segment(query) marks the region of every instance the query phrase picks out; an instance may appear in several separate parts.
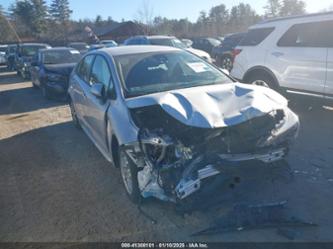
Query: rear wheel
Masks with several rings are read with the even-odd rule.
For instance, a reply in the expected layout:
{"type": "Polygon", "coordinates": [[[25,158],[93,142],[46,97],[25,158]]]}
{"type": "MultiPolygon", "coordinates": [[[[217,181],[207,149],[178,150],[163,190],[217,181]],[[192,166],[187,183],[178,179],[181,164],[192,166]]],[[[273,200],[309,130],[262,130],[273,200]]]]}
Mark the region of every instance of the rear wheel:
{"type": "Polygon", "coordinates": [[[229,56],[223,56],[221,59],[221,67],[224,69],[228,70],[230,72],[232,70],[233,64],[232,58],[229,56]]]}
{"type": "Polygon", "coordinates": [[[139,188],[137,174],[138,176],[138,171],[137,167],[133,162],[128,156],[123,148],[119,148],[119,163],[122,180],[123,183],[128,196],[133,203],[138,203],[142,200],[141,195],[139,188]]]}

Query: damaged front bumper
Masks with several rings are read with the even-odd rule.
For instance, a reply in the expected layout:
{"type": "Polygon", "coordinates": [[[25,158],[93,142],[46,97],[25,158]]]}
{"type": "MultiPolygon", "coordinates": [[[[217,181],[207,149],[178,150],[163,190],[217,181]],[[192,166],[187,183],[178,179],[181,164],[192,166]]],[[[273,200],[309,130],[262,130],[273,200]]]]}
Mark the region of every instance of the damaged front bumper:
{"type": "MultiPolygon", "coordinates": [[[[228,139],[235,131],[218,131],[212,128],[211,133],[204,134],[206,141],[202,141],[202,144],[186,144],[184,140],[168,134],[161,128],[153,130],[141,129],[138,142],[127,146],[126,152],[139,169],[138,174],[138,183],[141,194],[144,198],[154,197],[164,201],[176,202],[187,198],[202,188],[207,179],[223,174],[224,169],[253,162],[259,162],[265,164],[269,164],[283,159],[288,153],[289,145],[298,134],[299,126],[298,116],[288,109],[283,110],[283,118],[279,112],[267,114],[271,115],[274,121],[273,128],[268,133],[260,131],[260,136],[252,146],[251,152],[239,152],[235,148],[233,139],[230,139],[230,145],[228,139]]],[[[238,147],[243,147],[240,141],[238,147]]],[[[193,136],[199,136],[199,134],[193,134],[193,136]]]]}

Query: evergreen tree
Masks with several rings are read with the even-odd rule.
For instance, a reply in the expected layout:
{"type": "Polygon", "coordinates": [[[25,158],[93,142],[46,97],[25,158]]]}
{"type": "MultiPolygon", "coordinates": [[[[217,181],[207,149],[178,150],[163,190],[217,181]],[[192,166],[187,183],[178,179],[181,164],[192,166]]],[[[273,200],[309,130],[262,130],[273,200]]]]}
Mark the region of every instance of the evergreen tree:
{"type": "Polygon", "coordinates": [[[68,22],[73,11],[70,9],[68,0],[53,0],[50,6],[49,13],[50,11],[50,14],[55,21],[61,24],[68,22]]]}

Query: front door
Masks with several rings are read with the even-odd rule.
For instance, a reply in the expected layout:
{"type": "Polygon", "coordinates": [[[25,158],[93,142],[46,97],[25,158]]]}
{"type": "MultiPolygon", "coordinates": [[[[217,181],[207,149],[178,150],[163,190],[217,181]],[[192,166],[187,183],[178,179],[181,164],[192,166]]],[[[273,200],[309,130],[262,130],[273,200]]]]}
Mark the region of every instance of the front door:
{"type": "Polygon", "coordinates": [[[103,56],[97,55],[92,66],[89,82],[90,87],[85,87],[84,91],[86,96],[85,101],[85,120],[87,125],[89,129],[90,134],[99,147],[105,151],[107,151],[107,139],[106,128],[107,124],[106,115],[107,109],[109,108],[110,102],[106,97],[111,84],[111,74],[108,63],[103,56]],[[97,97],[91,93],[90,89],[95,83],[100,83],[104,85],[104,89],[105,97],[101,98],[97,97]]]}

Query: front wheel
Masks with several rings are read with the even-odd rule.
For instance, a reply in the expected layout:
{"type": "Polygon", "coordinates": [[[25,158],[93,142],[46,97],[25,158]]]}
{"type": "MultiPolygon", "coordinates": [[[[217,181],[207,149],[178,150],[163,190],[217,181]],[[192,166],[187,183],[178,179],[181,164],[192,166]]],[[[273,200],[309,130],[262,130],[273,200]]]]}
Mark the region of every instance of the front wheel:
{"type": "Polygon", "coordinates": [[[269,88],[276,90],[278,90],[278,85],[275,80],[271,77],[265,74],[260,74],[260,73],[252,76],[246,81],[249,83],[255,85],[263,86],[269,88]]]}
{"type": "Polygon", "coordinates": [[[119,161],[120,171],[122,179],[122,181],[128,196],[133,203],[139,203],[142,199],[138,183],[138,171],[137,167],[129,157],[123,148],[119,148],[119,161]]]}

